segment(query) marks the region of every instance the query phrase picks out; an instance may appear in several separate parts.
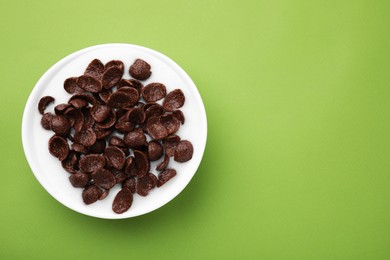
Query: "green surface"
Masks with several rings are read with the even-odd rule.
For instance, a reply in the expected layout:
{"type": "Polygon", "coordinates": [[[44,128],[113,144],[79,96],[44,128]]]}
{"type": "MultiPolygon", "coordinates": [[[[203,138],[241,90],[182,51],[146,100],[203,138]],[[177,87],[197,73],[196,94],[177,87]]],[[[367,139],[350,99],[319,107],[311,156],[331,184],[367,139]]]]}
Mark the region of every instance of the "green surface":
{"type": "Polygon", "coordinates": [[[1,1],[0,15],[1,51],[0,101],[1,119],[0,259],[220,259],[390,259],[390,136],[390,1],[378,1],[73,1],[1,1]],[[164,53],[183,67],[193,79],[200,91],[207,110],[209,129],[207,148],[199,170],[187,188],[171,202],[157,211],[133,219],[110,221],[85,216],[67,209],[51,197],[40,185],[33,175],[23,154],[20,129],[23,109],[30,92],[42,74],[57,61],[75,51],[92,45],[112,42],[124,42],[146,46],[164,53]]]}

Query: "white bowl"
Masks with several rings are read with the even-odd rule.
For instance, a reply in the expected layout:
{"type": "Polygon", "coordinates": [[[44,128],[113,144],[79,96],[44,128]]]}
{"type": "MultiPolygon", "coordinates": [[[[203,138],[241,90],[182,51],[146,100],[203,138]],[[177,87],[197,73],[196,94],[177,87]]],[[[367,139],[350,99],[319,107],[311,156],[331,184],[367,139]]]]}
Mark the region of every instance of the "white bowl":
{"type": "MultiPolygon", "coordinates": [[[[26,158],[35,176],[42,186],[58,201],[69,208],[86,215],[102,218],[111,219],[129,218],[150,212],[162,206],[170,201],[184,189],[194,175],[201,161],[205,148],[207,136],[207,122],[205,110],[201,97],[194,83],[179,65],[166,56],[158,52],[144,47],[128,44],[103,44],[80,50],[62,59],[49,69],[40,79],[30,94],[23,114],[22,131],[22,142],[26,158]],[[125,71],[124,78],[130,78],[128,71],[129,67],[137,57],[143,59],[152,66],[152,76],[142,83],[145,85],[151,82],[160,82],[166,85],[168,92],[179,87],[184,92],[186,99],[185,104],[181,109],[185,116],[186,120],[177,133],[182,139],[186,139],[192,142],[194,149],[193,159],[185,163],[178,163],[171,159],[168,167],[176,169],[177,175],[163,186],[152,190],[146,198],[135,194],[132,206],[128,211],[122,214],[117,214],[112,211],[112,203],[115,196],[120,189],[120,185],[116,185],[105,199],[86,206],[81,197],[82,189],[71,186],[68,173],[63,169],[59,160],[51,155],[48,150],[48,141],[54,132],[43,129],[40,123],[41,117],[37,108],[37,104],[42,96],[50,95],[55,98],[55,105],[67,102],[70,96],[63,88],[63,81],[69,77],[81,75],[89,62],[96,58],[100,59],[104,63],[114,59],[122,60],[125,64],[125,71]]],[[[151,172],[157,174],[155,167],[160,160],[151,164],[151,172]]],[[[54,106],[50,105],[46,111],[53,111],[54,106]]]]}

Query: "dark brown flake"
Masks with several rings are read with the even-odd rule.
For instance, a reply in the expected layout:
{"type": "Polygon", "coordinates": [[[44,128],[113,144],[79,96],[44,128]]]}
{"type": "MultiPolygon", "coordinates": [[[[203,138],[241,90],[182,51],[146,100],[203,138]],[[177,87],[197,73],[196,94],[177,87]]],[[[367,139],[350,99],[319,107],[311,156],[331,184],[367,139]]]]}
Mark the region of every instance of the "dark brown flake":
{"type": "Polygon", "coordinates": [[[95,78],[99,79],[102,77],[104,70],[104,66],[102,62],[99,59],[95,59],[91,61],[87,67],[84,73],[84,75],[95,77],[95,78]]]}
{"type": "Polygon", "coordinates": [[[183,92],[179,89],[176,89],[167,94],[163,102],[163,107],[164,107],[166,111],[171,111],[171,112],[178,109],[184,105],[185,101],[185,97],[183,92]]]}
{"type": "Polygon", "coordinates": [[[184,162],[188,161],[192,158],[193,152],[193,148],[192,143],[186,140],[181,140],[176,147],[174,154],[174,160],[178,162],[184,162]]]}
{"type": "Polygon", "coordinates": [[[159,174],[158,176],[157,187],[161,187],[163,185],[171,179],[176,176],[176,170],[172,169],[166,169],[166,170],[160,173],[159,174]]]}
{"type": "Polygon", "coordinates": [[[100,81],[96,78],[91,76],[83,75],[77,78],[77,86],[78,86],[86,91],[94,93],[97,93],[101,91],[102,89],[102,85],[100,81]]]}
{"type": "Polygon", "coordinates": [[[69,176],[69,179],[72,185],[77,188],[84,188],[88,184],[90,180],[90,176],[88,174],[81,172],[76,172],[76,173],[69,176]]]}
{"type": "Polygon", "coordinates": [[[41,120],[41,124],[43,128],[47,130],[51,130],[52,120],[54,117],[55,116],[51,113],[46,113],[42,116],[41,120]]]}
{"type": "Polygon", "coordinates": [[[90,111],[91,115],[96,122],[102,122],[107,119],[110,115],[111,109],[106,106],[102,105],[95,105],[93,106],[92,106],[90,111]]]}
{"type": "Polygon", "coordinates": [[[38,107],[39,113],[43,115],[44,113],[44,111],[49,104],[55,101],[55,99],[53,97],[49,96],[45,96],[41,98],[38,104],[38,107]]]}
{"type": "Polygon", "coordinates": [[[148,173],[142,177],[138,178],[136,184],[136,191],[139,195],[143,196],[147,196],[151,190],[155,187],[157,183],[157,179],[155,175],[151,173],[148,173]]]}
{"type": "Polygon", "coordinates": [[[66,159],[61,162],[62,166],[66,171],[70,173],[74,173],[77,171],[78,165],[78,160],[77,155],[75,151],[70,150],[68,154],[66,159]]]}
{"type": "Polygon", "coordinates": [[[147,85],[142,89],[142,96],[146,102],[155,102],[165,97],[166,95],[166,88],[164,84],[160,83],[151,83],[147,85]]]}
{"type": "Polygon", "coordinates": [[[93,172],[100,168],[103,168],[105,165],[105,159],[102,155],[92,154],[90,155],[86,155],[80,158],[79,165],[81,171],[89,173],[93,172]]]}
{"type": "Polygon", "coordinates": [[[107,70],[113,67],[117,67],[122,70],[122,74],[123,74],[124,68],[124,63],[122,61],[118,60],[112,60],[108,62],[107,62],[105,66],[104,67],[105,70],[107,70]]]}
{"type": "Polygon", "coordinates": [[[157,141],[153,140],[148,143],[148,156],[150,161],[154,161],[160,159],[163,154],[163,146],[157,141]]]}
{"type": "Polygon", "coordinates": [[[126,146],[130,148],[136,148],[140,147],[146,143],[146,137],[143,132],[142,129],[138,128],[136,130],[129,132],[124,135],[124,139],[123,139],[126,146]]]}
{"type": "Polygon", "coordinates": [[[96,185],[104,189],[110,189],[116,184],[116,180],[114,176],[111,171],[107,170],[103,168],[99,168],[91,174],[91,177],[94,181],[95,185],[96,185]]]}
{"type": "Polygon", "coordinates": [[[160,117],[160,121],[164,126],[167,130],[168,134],[169,135],[176,133],[179,130],[180,126],[180,122],[175,116],[171,115],[163,115],[160,117]]]}
{"type": "Polygon", "coordinates": [[[75,133],[74,137],[75,141],[76,142],[85,146],[85,147],[89,147],[93,145],[96,141],[97,138],[95,132],[90,128],[86,129],[82,129],[81,131],[75,133]]]}
{"type": "Polygon", "coordinates": [[[84,91],[84,90],[80,88],[77,84],[77,77],[70,77],[65,80],[63,85],[66,92],[70,93],[68,94],[80,93],[84,91]]]}
{"type": "Polygon", "coordinates": [[[125,161],[125,155],[123,151],[117,147],[115,146],[110,146],[106,148],[104,152],[104,156],[106,160],[107,165],[114,168],[119,170],[123,168],[125,161]]]}
{"type": "Polygon", "coordinates": [[[156,168],[156,170],[161,171],[165,170],[165,169],[168,165],[170,160],[168,155],[166,153],[163,160],[156,168]]]}
{"type": "Polygon", "coordinates": [[[132,192],[128,189],[126,188],[124,188],[120,191],[119,191],[117,195],[116,195],[112,205],[112,209],[115,213],[120,214],[124,213],[125,212],[131,207],[133,200],[133,196],[132,192]]]}
{"type": "Polygon", "coordinates": [[[145,61],[141,59],[136,59],[134,63],[130,66],[129,71],[130,75],[136,79],[141,80],[145,80],[150,77],[151,73],[151,66],[145,61]]]}
{"type": "Polygon", "coordinates": [[[68,135],[70,131],[70,123],[64,116],[60,115],[56,115],[52,118],[51,123],[51,128],[56,134],[64,137],[68,135]]]}
{"type": "Polygon", "coordinates": [[[125,179],[122,184],[122,188],[127,188],[133,193],[137,192],[136,191],[136,178],[134,177],[130,177],[126,179],[125,179]]]}
{"type": "Polygon", "coordinates": [[[97,201],[100,197],[102,192],[98,187],[94,185],[90,185],[85,188],[82,193],[82,196],[84,203],[88,205],[93,203],[97,201]]]}
{"type": "Polygon", "coordinates": [[[61,161],[62,161],[66,159],[69,152],[69,147],[67,142],[64,138],[55,135],[50,139],[48,143],[49,149],[50,154],[51,154],[55,157],[56,157],[61,161]]]}
{"type": "Polygon", "coordinates": [[[119,82],[122,77],[123,73],[123,69],[122,69],[118,67],[114,66],[115,67],[111,67],[106,70],[105,71],[102,77],[102,84],[105,89],[109,89],[113,87],[119,82]]]}

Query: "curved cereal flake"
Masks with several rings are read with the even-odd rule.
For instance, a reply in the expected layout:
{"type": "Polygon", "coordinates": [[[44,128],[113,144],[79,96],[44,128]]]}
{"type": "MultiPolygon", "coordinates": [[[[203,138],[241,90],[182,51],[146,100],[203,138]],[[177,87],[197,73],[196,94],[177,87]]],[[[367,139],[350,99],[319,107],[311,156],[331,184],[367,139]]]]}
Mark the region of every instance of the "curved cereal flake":
{"type": "Polygon", "coordinates": [[[85,75],[81,75],[83,76],[78,77],[77,82],[77,86],[78,86],[88,92],[97,93],[101,91],[102,89],[102,85],[100,81],[94,77],[85,75]]]}
{"type": "Polygon", "coordinates": [[[136,172],[136,176],[141,177],[145,175],[149,170],[150,166],[149,161],[146,154],[140,151],[136,150],[134,152],[134,161],[136,172]]]}
{"type": "Polygon", "coordinates": [[[99,126],[94,125],[92,128],[96,135],[96,138],[99,140],[104,140],[104,138],[110,135],[113,131],[113,130],[109,128],[108,129],[104,129],[97,127],[99,126]]]}
{"type": "Polygon", "coordinates": [[[123,75],[124,67],[124,63],[122,61],[118,60],[112,60],[108,62],[107,62],[105,66],[104,65],[104,70],[106,71],[111,68],[114,67],[118,67],[121,71],[122,69],[122,73],[123,75]]]}
{"type": "Polygon", "coordinates": [[[101,200],[105,199],[108,195],[110,190],[108,189],[103,189],[101,196],[100,195],[99,200],[101,200]]]}
{"type": "Polygon", "coordinates": [[[127,188],[123,188],[123,189],[119,191],[115,197],[112,205],[112,209],[115,213],[120,214],[124,213],[125,212],[131,207],[133,200],[133,196],[132,192],[128,189],[127,188]]]}
{"type": "Polygon", "coordinates": [[[163,141],[163,145],[165,149],[165,153],[170,157],[174,156],[174,153],[176,149],[176,147],[180,141],[180,137],[176,135],[166,137],[163,141]]]}
{"type": "Polygon", "coordinates": [[[102,77],[102,84],[104,88],[105,89],[109,89],[113,87],[119,82],[122,77],[123,73],[123,70],[118,67],[116,67],[115,66],[107,69],[104,73],[102,77]]]}
{"type": "Polygon", "coordinates": [[[74,173],[77,171],[78,165],[78,160],[77,155],[75,151],[70,150],[66,159],[61,162],[62,166],[66,171],[70,173],[74,173]]]}
{"type": "Polygon", "coordinates": [[[178,162],[184,162],[188,161],[192,158],[193,152],[193,148],[192,143],[186,140],[183,140],[178,143],[174,152],[174,160],[178,162]]]}
{"type": "Polygon", "coordinates": [[[150,103],[151,102],[155,102],[165,97],[166,95],[166,88],[164,84],[160,83],[151,83],[147,85],[142,89],[142,96],[146,102],[150,103]]]}
{"type": "Polygon", "coordinates": [[[51,123],[51,128],[57,135],[64,136],[64,137],[68,135],[70,131],[70,122],[64,116],[60,115],[56,115],[52,118],[51,123]]]}
{"type": "Polygon", "coordinates": [[[154,116],[157,117],[158,117],[164,114],[165,113],[165,109],[160,105],[155,103],[150,105],[148,104],[144,106],[145,111],[145,115],[146,119],[148,119],[154,116]]]}
{"type": "Polygon", "coordinates": [[[78,77],[71,77],[65,80],[63,85],[66,92],[70,93],[68,94],[81,93],[85,91],[77,85],[77,81],[78,77]]]}
{"type": "Polygon", "coordinates": [[[103,168],[99,168],[101,169],[98,169],[91,174],[91,177],[94,181],[95,185],[96,185],[104,189],[110,189],[116,184],[116,180],[115,177],[112,172],[103,168]]]}
{"type": "Polygon", "coordinates": [[[43,128],[47,130],[51,130],[52,120],[54,117],[55,116],[51,113],[46,113],[42,116],[41,120],[41,124],[43,128]]]}
{"type": "Polygon", "coordinates": [[[180,126],[180,122],[175,116],[171,115],[162,115],[160,118],[160,122],[164,125],[167,130],[169,136],[170,135],[175,133],[179,130],[180,126]]]}
{"type": "Polygon", "coordinates": [[[61,161],[65,160],[67,158],[69,151],[69,147],[67,142],[64,138],[54,135],[49,141],[48,146],[50,154],[57,158],[61,161]]]}
{"type": "Polygon", "coordinates": [[[164,159],[156,168],[156,170],[161,171],[165,170],[168,165],[170,160],[168,155],[166,154],[165,153],[164,159]]]}
{"type": "Polygon", "coordinates": [[[85,147],[89,147],[91,146],[96,142],[97,138],[95,132],[90,128],[86,129],[82,129],[81,131],[75,133],[74,138],[75,142],[84,145],[85,147]]]}
{"type": "Polygon", "coordinates": [[[69,180],[71,183],[73,187],[79,188],[83,188],[87,186],[90,180],[90,176],[88,174],[81,172],[77,172],[69,176],[69,180]]]}
{"type": "Polygon", "coordinates": [[[114,111],[110,110],[110,114],[108,118],[104,121],[102,122],[98,122],[97,121],[96,126],[102,129],[106,129],[110,128],[115,125],[116,121],[116,113],[114,111]]]}
{"type": "Polygon", "coordinates": [[[136,186],[136,191],[139,195],[143,196],[147,196],[152,189],[156,186],[157,182],[158,181],[156,176],[150,172],[142,177],[137,179],[136,186]]]}
{"type": "Polygon", "coordinates": [[[158,176],[157,187],[161,187],[163,185],[171,179],[176,176],[176,170],[172,169],[166,169],[166,170],[160,173],[159,174],[158,176]]]}
{"type": "Polygon", "coordinates": [[[106,160],[107,165],[114,168],[119,170],[122,169],[125,163],[125,155],[123,151],[117,147],[115,146],[110,146],[105,149],[104,154],[103,154],[106,160]]]}
{"type": "Polygon", "coordinates": [[[85,107],[81,109],[81,111],[83,114],[83,123],[82,128],[85,129],[90,128],[94,126],[95,122],[93,118],[90,113],[90,107],[85,107]]]}
{"type": "Polygon", "coordinates": [[[176,110],[172,112],[172,115],[176,117],[181,123],[182,124],[186,123],[185,122],[185,118],[183,112],[180,110],[176,110]]]}
{"type": "Polygon", "coordinates": [[[133,193],[137,192],[136,191],[136,178],[134,177],[130,177],[126,179],[125,179],[122,184],[122,188],[127,188],[133,193]]]}
{"type": "Polygon", "coordinates": [[[82,99],[74,99],[70,101],[69,104],[71,104],[74,108],[78,109],[84,107],[85,107],[89,104],[88,103],[86,100],[82,99]]]}
{"type": "Polygon", "coordinates": [[[130,75],[136,79],[141,80],[145,80],[150,77],[151,73],[151,66],[145,61],[141,59],[136,59],[134,63],[130,66],[129,71],[130,75]]]}
{"type": "Polygon", "coordinates": [[[133,79],[121,79],[117,86],[118,88],[118,90],[123,87],[131,87],[135,88],[138,92],[140,96],[141,96],[143,85],[140,81],[133,79]]]}
{"type": "Polygon", "coordinates": [[[125,133],[129,132],[133,130],[135,126],[135,124],[129,121],[128,117],[128,113],[126,113],[126,114],[119,118],[119,119],[115,125],[115,128],[118,132],[125,133]]]}
{"type": "Polygon", "coordinates": [[[112,93],[112,90],[108,89],[110,90],[105,90],[98,93],[99,96],[102,101],[106,104],[107,104],[109,98],[112,93]]]}
{"type": "Polygon", "coordinates": [[[125,179],[129,177],[129,175],[125,173],[125,171],[123,169],[119,170],[112,168],[108,169],[114,174],[116,181],[117,185],[118,183],[122,183],[125,179]]]}
{"type": "Polygon", "coordinates": [[[91,76],[96,78],[99,79],[102,77],[104,70],[104,66],[102,62],[98,59],[95,59],[91,61],[84,72],[84,75],[91,76]]]}
{"type": "Polygon", "coordinates": [[[98,187],[94,185],[90,185],[85,188],[82,193],[82,198],[85,204],[89,205],[95,202],[100,198],[102,191],[98,187]]]}
{"type": "Polygon", "coordinates": [[[69,104],[62,103],[64,104],[60,104],[56,106],[55,106],[54,110],[56,115],[60,115],[64,114],[67,109],[71,107],[71,105],[69,104]]]}
{"type": "Polygon", "coordinates": [[[96,170],[104,167],[105,165],[105,159],[102,155],[92,154],[90,155],[86,155],[80,158],[79,163],[80,170],[84,172],[90,173],[96,171],[96,170]]]}
{"type": "Polygon", "coordinates": [[[120,138],[116,136],[112,136],[109,141],[109,145],[112,146],[121,147],[125,147],[125,143],[124,143],[123,139],[120,138]]]}
{"type": "Polygon", "coordinates": [[[110,95],[110,96],[107,102],[107,105],[113,108],[123,108],[128,107],[134,105],[137,101],[136,99],[126,92],[118,91],[110,95]]]}
{"type": "Polygon", "coordinates": [[[163,102],[163,107],[164,107],[166,111],[170,111],[171,112],[178,109],[184,105],[185,101],[185,97],[183,92],[180,89],[176,89],[167,94],[163,102]]]}
{"type": "Polygon", "coordinates": [[[88,153],[88,149],[83,145],[77,143],[73,143],[71,146],[71,147],[75,152],[79,153],[86,154],[88,153]]]}
{"type": "Polygon", "coordinates": [[[159,121],[155,121],[157,122],[150,123],[149,122],[146,128],[146,129],[148,133],[153,139],[160,140],[168,136],[168,132],[164,125],[159,121]]]}
{"type": "Polygon", "coordinates": [[[143,132],[142,129],[138,128],[136,130],[126,133],[123,139],[126,146],[130,148],[136,148],[140,147],[146,143],[146,137],[143,132]]]}
{"type": "Polygon", "coordinates": [[[150,161],[155,161],[159,159],[163,154],[163,146],[157,141],[153,140],[148,143],[148,157],[150,161]]]}
{"type": "Polygon", "coordinates": [[[77,133],[78,132],[81,131],[84,125],[84,114],[80,111],[82,110],[74,109],[73,110],[69,110],[69,112],[66,112],[66,114],[67,118],[71,121],[73,121],[73,127],[77,133]]]}
{"type": "Polygon", "coordinates": [[[129,121],[136,124],[143,124],[146,118],[146,116],[142,109],[140,108],[134,107],[136,108],[131,109],[129,113],[129,121]]]}
{"type": "Polygon", "coordinates": [[[38,104],[38,109],[39,113],[43,115],[44,113],[44,111],[49,104],[55,101],[55,99],[53,97],[49,96],[45,96],[41,98],[38,104]]]}
{"type": "Polygon", "coordinates": [[[92,106],[90,111],[91,115],[96,122],[102,122],[107,119],[110,115],[111,109],[106,106],[102,105],[95,105],[93,106],[92,106]]]}
{"type": "Polygon", "coordinates": [[[97,102],[94,96],[92,95],[94,94],[89,94],[85,92],[78,94],[71,96],[71,97],[68,101],[69,104],[71,104],[71,101],[78,99],[80,99],[84,100],[90,104],[92,104],[92,105],[97,103],[97,102]]]}

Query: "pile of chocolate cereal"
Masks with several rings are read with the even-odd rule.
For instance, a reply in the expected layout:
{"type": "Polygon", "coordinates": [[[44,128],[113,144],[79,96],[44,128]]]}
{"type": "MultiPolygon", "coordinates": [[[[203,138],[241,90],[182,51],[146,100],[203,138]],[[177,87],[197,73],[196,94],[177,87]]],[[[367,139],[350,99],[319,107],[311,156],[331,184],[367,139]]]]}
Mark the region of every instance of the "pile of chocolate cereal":
{"type": "Polygon", "coordinates": [[[180,109],[185,104],[185,96],[179,88],[167,93],[164,83],[151,83],[144,86],[141,81],[147,79],[152,75],[151,66],[145,61],[141,59],[136,59],[128,71],[133,79],[123,79],[124,69],[124,63],[119,60],[112,60],[105,64],[98,59],[94,59],[87,67],[82,76],[68,78],[64,82],[64,88],[71,96],[67,103],[62,103],[55,106],[54,110],[55,114],[45,111],[46,107],[55,100],[52,96],[46,96],[41,98],[38,105],[38,110],[42,115],[41,124],[44,129],[51,130],[55,133],[48,142],[49,153],[60,160],[63,168],[70,173],[69,179],[71,184],[77,188],[83,188],[82,197],[85,204],[90,204],[107,197],[110,190],[117,184],[121,185],[121,190],[117,193],[112,205],[113,212],[120,214],[125,212],[131,207],[133,200],[133,192],[146,197],[153,188],[162,186],[176,175],[176,170],[167,167],[172,156],[175,161],[182,163],[191,160],[193,153],[193,147],[190,141],[181,139],[176,133],[185,121],[184,115],[180,109]],[[160,160],[156,168],[158,176],[150,172],[150,162],[160,160]],[[163,99],[162,106],[156,102],[163,99]]]}

